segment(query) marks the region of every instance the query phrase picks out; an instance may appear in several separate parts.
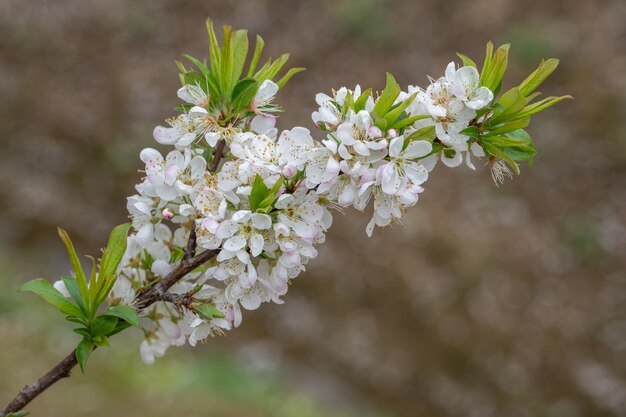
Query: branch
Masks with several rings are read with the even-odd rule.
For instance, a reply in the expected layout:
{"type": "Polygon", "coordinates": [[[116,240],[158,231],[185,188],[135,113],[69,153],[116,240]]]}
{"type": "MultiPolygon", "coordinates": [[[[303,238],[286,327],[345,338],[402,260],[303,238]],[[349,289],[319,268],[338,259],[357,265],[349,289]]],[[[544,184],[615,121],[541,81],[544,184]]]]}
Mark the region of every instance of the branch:
{"type": "MultiPolygon", "coordinates": [[[[219,251],[213,250],[208,250],[196,255],[196,240],[195,225],[192,221],[192,227],[184,258],[178,266],[159,282],[146,290],[137,294],[134,304],[138,310],[143,310],[157,301],[171,301],[179,304],[185,301],[182,296],[178,296],[168,293],[169,289],[187,274],[216,256],[219,251]]],[[[72,369],[77,363],[76,352],[75,350],[34,383],[24,386],[19,393],[8,405],[4,410],[0,411],[0,417],[5,417],[10,413],[19,411],[40,394],[62,378],[69,377],[72,369]]],[[[223,156],[226,144],[225,140],[220,139],[214,149],[213,156],[209,169],[210,173],[216,171],[223,156]]]]}
{"type": "MultiPolygon", "coordinates": [[[[74,350],[66,357],[54,367],[35,382],[25,386],[21,389],[19,393],[0,413],[0,417],[5,417],[10,413],[16,412],[21,410],[29,403],[40,394],[61,379],[70,376],[71,369],[77,364],[76,351],[74,350]]],[[[183,278],[187,274],[208,261],[217,255],[217,250],[207,250],[192,258],[181,261],[179,265],[164,278],[156,284],[136,296],[135,303],[137,309],[144,309],[155,302],[166,298],[167,290],[183,278]]]]}

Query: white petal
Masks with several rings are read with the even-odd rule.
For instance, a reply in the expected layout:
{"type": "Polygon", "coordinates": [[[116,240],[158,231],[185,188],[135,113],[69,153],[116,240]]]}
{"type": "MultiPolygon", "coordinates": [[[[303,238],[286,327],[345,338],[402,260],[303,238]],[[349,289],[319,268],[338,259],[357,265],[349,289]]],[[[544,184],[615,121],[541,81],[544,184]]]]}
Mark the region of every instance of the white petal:
{"type": "Polygon", "coordinates": [[[249,245],[251,252],[252,256],[256,257],[260,255],[263,250],[264,246],[264,240],[263,236],[257,233],[253,233],[250,238],[249,241],[249,245]]]}
{"type": "Polygon", "coordinates": [[[404,152],[404,157],[410,159],[418,158],[427,155],[432,152],[432,145],[430,142],[423,140],[417,140],[410,143],[407,147],[404,152]]]}
{"type": "Polygon", "coordinates": [[[272,224],[272,220],[270,216],[266,214],[258,213],[253,213],[251,217],[251,223],[254,228],[260,230],[265,230],[270,228],[272,224]]]}
{"type": "Polygon", "coordinates": [[[223,248],[229,251],[233,252],[237,252],[244,248],[246,245],[246,239],[241,235],[236,235],[226,240],[223,244],[223,248]]]}

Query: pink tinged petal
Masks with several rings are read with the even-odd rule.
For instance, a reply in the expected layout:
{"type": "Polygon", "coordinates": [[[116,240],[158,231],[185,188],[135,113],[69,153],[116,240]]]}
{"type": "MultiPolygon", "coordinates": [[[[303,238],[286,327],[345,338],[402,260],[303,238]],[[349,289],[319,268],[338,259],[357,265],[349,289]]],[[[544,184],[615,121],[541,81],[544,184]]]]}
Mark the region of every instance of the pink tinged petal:
{"type": "Polygon", "coordinates": [[[249,245],[251,252],[252,256],[256,257],[260,255],[262,253],[264,246],[264,240],[263,236],[257,233],[253,233],[250,238],[249,241],[249,245]]]}
{"type": "Polygon", "coordinates": [[[410,143],[407,147],[404,152],[404,157],[410,159],[418,158],[430,154],[432,151],[432,145],[430,142],[423,140],[418,140],[410,143]]]}
{"type": "Polygon", "coordinates": [[[400,187],[401,181],[398,175],[396,167],[393,163],[386,164],[381,173],[381,177],[382,189],[384,193],[389,194],[394,194],[398,191],[400,187]]]}
{"type": "Polygon", "coordinates": [[[368,129],[368,136],[372,139],[377,139],[381,137],[382,137],[382,133],[381,129],[376,126],[370,126],[368,129]]]}
{"type": "Polygon", "coordinates": [[[265,230],[271,228],[272,222],[272,220],[270,216],[265,214],[259,213],[253,213],[251,217],[251,223],[254,228],[260,230],[265,230]]]}
{"type": "Polygon", "coordinates": [[[172,219],[173,215],[174,215],[170,209],[169,208],[165,208],[162,212],[163,219],[164,218],[168,220],[172,219]]]}
{"type": "Polygon", "coordinates": [[[223,248],[229,251],[233,252],[237,252],[243,249],[246,245],[246,238],[241,235],[236,235],[226,240],[223,244],[223,248]]]}
{"type": "Polygon", "coordinates": [[[389,129],[387,133],[389,137],[394,138],[398,135],[398,133],[396,129],[389,129]]]}
{"type": "Polygon", "coordinates": [[[290,179],[294,177],[298,171],[296,167],[292,165],[288,164],[284,166],[282,170],[282,174],[285,178],[290,179]]]}
{"type": "Polygon", "coordinates": [[[390,143],[389,150],[389,156],[393,158],[397,158],[402,150],[404,143],[404,137],[397,137],[393,139],[392,139],[390,143]]]}
{"type": "Polygon", "coordinates": [[[220,224],[217,221],[209,219],[206,219],[202,220],[202,227],[206,230],[212,234],[216,234],[218,228],[220,224]]]}

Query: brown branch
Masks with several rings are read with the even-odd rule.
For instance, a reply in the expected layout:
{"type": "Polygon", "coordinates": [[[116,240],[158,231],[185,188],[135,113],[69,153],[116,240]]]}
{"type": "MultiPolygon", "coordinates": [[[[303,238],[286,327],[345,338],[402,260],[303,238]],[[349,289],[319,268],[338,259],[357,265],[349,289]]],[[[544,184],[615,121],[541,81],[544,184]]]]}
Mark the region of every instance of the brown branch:
{"type": "MultiPolygon", "coordinates": [[[[35,382],[23,387],[18,394],[0,413],[0,417],[5,417],[10,413],[20,411],[29,403],[40,394],[61,379],[70,376],[71,369],[77,364],[76,351],[74,350],[66,357],[54,367],[35,382]]],[[[192,258],[183,260],[163,279],[151,287],[137,295],[135,299],[135,305],[138,310],[146,308],[155,302],[166,298],[167,291],[187,274],[208,261],[217,255],[217,250],[209,250],[203,252],[192,258]]]]}
{"type": "MultiPolygon", "coordinates": [[[[190,272],[211,259],[217,255],[218,250],[208,250],[196,255],[196,240],[195,225],[193,223],[184,258],[179,265],[164,278],[156,284],[137,294],[134,304],[138,310],[143,310],[157,301],[182,302],[184,297],[171,294],[168,290],[190,272]]],[[[8,414],[22,410],[29,403],[40,394],[61,379],[70,376],[70,372],[77,363],[76,352],[75,350],[35,382],[23,387],[18,394],[0,413],[0,417],[6,417],[8,414]]],[[[210,172],[216,171],[224,154],[226,144],[225,140],[220,139],[214,149],[213,158],[209,167],[210,172]]]]}

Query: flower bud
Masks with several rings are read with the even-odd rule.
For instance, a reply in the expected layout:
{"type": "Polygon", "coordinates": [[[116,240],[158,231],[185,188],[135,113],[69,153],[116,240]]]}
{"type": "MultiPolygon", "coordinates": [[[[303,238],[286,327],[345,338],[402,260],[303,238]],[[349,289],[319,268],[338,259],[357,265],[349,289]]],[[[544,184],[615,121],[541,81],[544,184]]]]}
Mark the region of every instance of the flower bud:
{"type": "Polygon", "coordinates": [[[173,213],[169,208],[165,208],[162,212],[163,219],[164,218],[168,220],[170,220],[172,219],[174,214],[173,213]]]}
{"type": "Polygon", "coordinates": [[[370,126],[368,130],[368,134],[371,139],[374,139],[382,137],[382,133],[381,129],[376,126],[370,126]]]}
{"type": "Polygon", "coordinates": [[[293,178],[296,174],[297,173],[297,169],[295,166],[291,165],[285,165],[282,170],[282,173],[285,178],[289,179],[293,178]]]}
{"type": "Polygon", "coordinates": [[[396,129],[391,129],[389,130],[388,131],[388,136],[392,138],[393,138],[397,137],[398,133],[397,133],[396,129]]]}

